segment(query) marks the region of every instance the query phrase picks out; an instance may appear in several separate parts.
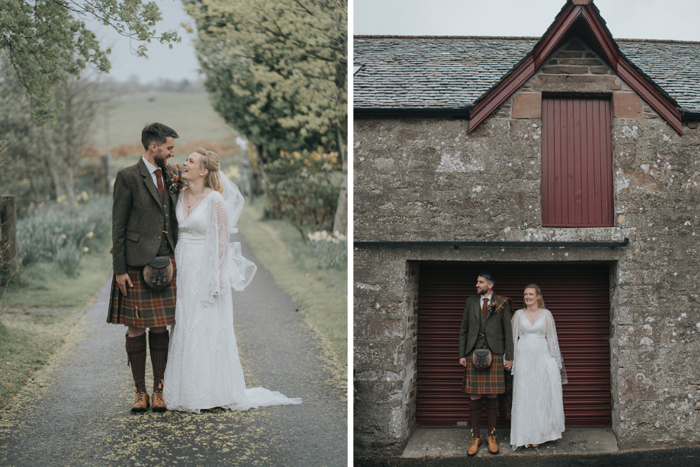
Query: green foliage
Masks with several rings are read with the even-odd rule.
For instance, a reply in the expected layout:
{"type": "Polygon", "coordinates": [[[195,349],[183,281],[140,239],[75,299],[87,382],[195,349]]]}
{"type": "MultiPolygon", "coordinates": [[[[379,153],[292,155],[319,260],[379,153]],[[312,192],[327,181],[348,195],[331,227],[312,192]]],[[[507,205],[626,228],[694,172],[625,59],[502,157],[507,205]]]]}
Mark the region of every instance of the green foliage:
{"type": "Polygon", "coordinates": [[[72,243],[68,243],[58,251],[56,257],[56,261],[63,272],[69,277],[76,277],[79,272],[79,266],[83,251],[72,243]]]}
{"type": "Polygon", "coordinates": [[[156,38],[155,24],[162,19],[159,9],[154,2],[145,3],[140,0],[96,0],[89,2],[59,2],[51,0],[0,0],[0,49],[6,53],[7,59],[15,70],[30,99],[34,116],[43,122],[55,117],[62,105],[60,100],[53,101],[52,88],[57,84],[64,83],[69,76],[79,76],[81,71],[89,64],[106,73],[111,68],[107,56],[110,50],[101,50],[95,34],[87,28],[80,17],[91,16],[105,25],[112,26],[119,34],[143,42],[136,49],[137,55],[146,56],[146,43],[156,39],[163,43],[179,42],[181,38],[173,31],[169,31],[156,38]]]}
{"type": "Polygon", "coordinates": [[[305,148],[330,147],[335,146],[335,138],[332,132],[321,133],[317,132],[307,132],[303,135],[299,132],[282,126],[280,119],[295,112],[295,107],[292,101],[269,102],[260,114],[253,114],[250,109],[257,101],[253,94],[242,96],[233,91],[232,83],[237,82],[241,86],[253,86],[249,60],[243,58],[222,56],[220,60],[205,61],[201,59],[205,45],[201,42],[196,45],[200,55],[200,64],[206,76],[205,88],[209,94],[212,107],[228,124],[257,145],[265,148],[267,156],[263,159],[275,160],[283,150],[301,150],[305,148]]]}
{"type": "Polygon", "coordinates": [[[105,285],[105,279],[111,274],[112,260],[109,250],[111,246],[111,239],[106,236],[91,245],[89,253],[82,256],[77,275],[73,277],[67,276],[56,261],[41,261],[22,270],[20,275],[15,278],[2,298],[0,305],[0,315],[9,307],[74,307],[81,308],[105,285]]]}
{"type": "Polygon", "coordinates": [[[318,331],[335,355],[341,371],[346,372],[348,331],[347,326],[347,268],[324,268],[319,262],[319,258],[312,254],[313,247],[310,242],[300,238],[296,231],[288,222],[281,220],[262,219],[263,199],[259,199],[246,204],[238,224],[239,228],[260,261],[273,275],[278,285],[291,295],[295,302],[302,306],[300,310],[305,314],[311,327],[318,331]]]}
{"type": "Polygon", "coordinates": [[[256,144],[267,148],[273,159],[280,149],[289,150],[316,148],[319,142],[323,147],[332,147],[330,143],[337,144],[336,135],[339,125],[344,127],[347,114],[347,3],[341,0],[214,0],[203,2],[197,0],[184,0],[189,14],[196,20],[199,37],[196,47],[201,66],[207,76],[206,87],[211,94],[214,107],[232,125],[256,144]]]}
{"type": "Polygon", "coordinates": [[[310,255],[306,255],[313,257],[316,262],[318,269],[328,269],[347,270],[347,240],[345,236],[336,231],[332,236],[326,231],[318,231],[307,235],[310,241],[307,243],[311,249],[310,255]]]}
{"type": "Polygon", "coordinates": [[[268,209],[271,217],[277,217],[277,214],[291,222],[304,239],[306,230],[331,230],[338,199],[342,177],[336,153],[324,154],[318,152],[308,153],[295,152],[293,153],[283,153],[280,158],[271,163],[265,165],[263,169],[267,177],[264,187],[269,203],[268,209]]]}
{"type": "MultiPolygon", "coordinates": [[[[38,203],[50,197],[56,199],[65,194],[73,199],[79,177],[86,168],[80,152],[89,141],[97,112],[105,98],[99,83],[71,77],[64,83],[53,86],[52,92],[56,99],[65,103],[65,108],[57,113],[58,118],[52,122],[40,123],[31,117],[31,105],[14,70],[5,66],[0,71],[0,184],[5,192],[13,193],[20,198],[18,209],[23,210],[30,201],[38,203]]],[[[99,159],[92,159],[90,163],[102,173],[99,159]]]]}
{"type": "Polygon", "coordinates": [[[41,261],[57,261],[62,271],[72,278],[77,274],[79,264],[83,254],[88,253],[93,244],[103,237],[109,234],[111,226],[111,200],[106,197],[91,199],[79,206],[72,203],[51,203],[36,209],[18,222],[19,259],[21,267],[26,268],[41,261]]]}

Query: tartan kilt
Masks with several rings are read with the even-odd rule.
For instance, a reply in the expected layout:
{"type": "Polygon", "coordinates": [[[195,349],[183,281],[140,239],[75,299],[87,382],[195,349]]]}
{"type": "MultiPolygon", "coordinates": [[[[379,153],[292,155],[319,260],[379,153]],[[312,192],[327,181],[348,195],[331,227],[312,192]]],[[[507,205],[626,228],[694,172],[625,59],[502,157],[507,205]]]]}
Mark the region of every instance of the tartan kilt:
{"type": "Polygon", "coordinates": [[[473,367],[472,362],[473,351],[466,356],[467,364],[463,380],[462,391],[467,394],[479,395],[502,394],[505,392],[505,376],[503,355],[495,354],[492,353],[492,364],[487,370],[478,370],[473,367]]]}
{"type": "Polygon", "coordinates": [[[143,277],[143,267],[137,267],[127,266],[127,272],[133,284],[133,288],[127,287],[127,297],[122,295],[116,282],[116,275],[113,276],[107,322],[140,328],[160,327],[175,324],[176,284],[176,264],[173,252],[170,256],[173,268],[173,278],[169,285],[161,291],[153,291],[146,283],[143,277]]]}

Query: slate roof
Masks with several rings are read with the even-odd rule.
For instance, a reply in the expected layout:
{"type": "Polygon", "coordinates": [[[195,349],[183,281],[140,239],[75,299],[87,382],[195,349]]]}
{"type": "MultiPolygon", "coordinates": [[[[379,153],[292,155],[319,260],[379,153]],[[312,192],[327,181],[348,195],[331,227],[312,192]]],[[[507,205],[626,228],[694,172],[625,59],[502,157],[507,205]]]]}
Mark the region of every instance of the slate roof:
{"type": "MultiPolygon", "coordinates": [[[[396,109],[425,108],[463,108],[472,104],[499,81],[532,50],[540,38],[521,38],[413,36],[355,36],[354,41],[354,65],[363,67],[354,75],[354,105],[355,109],[370,108],[396,109]]],[[[616,43],[623,54],[680,104],[682,109],[700,113],[700,42],[686,42],[618,39],[616,43]]]]}

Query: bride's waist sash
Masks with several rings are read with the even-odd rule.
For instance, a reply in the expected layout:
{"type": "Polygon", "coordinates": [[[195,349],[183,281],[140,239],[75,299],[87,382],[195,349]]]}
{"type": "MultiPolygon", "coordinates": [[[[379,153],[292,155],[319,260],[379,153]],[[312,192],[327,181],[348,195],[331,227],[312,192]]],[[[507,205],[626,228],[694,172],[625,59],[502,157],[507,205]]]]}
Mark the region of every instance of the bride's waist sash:
{"type": "Polygon", "coordinates": [[[178,242],[185,241],[189,243],[204,243],[206,238],[204,235],[187,232],[180,231],[178,234],[178,242]]]}
{"type": "Polygon", "coordinates": [[[540,339],[545,340],[546,337],[543,335],[536,335],[527,334],[519,336],[520,339],[540,339]]]}

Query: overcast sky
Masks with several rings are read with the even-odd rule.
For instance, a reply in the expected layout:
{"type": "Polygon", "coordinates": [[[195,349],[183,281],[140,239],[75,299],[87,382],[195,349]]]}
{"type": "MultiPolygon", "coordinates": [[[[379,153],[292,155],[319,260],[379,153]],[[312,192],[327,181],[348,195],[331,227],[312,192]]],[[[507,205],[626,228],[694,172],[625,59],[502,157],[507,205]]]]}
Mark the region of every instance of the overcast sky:
{"type": "MultiPolygon", "coordinates": [[[[354,0],[354,35],[430,35],[481,36],[541,36],[551,24],[566,0],[354,0]]],[[[700,41],[700,0],[594,0],[614,38],[672,39],[677,40],[700,41]]]]}
{"type": "MultiPolygon", "coordinates": [[[[354,0],[354,34],[367,35],[454,35],[490,36],[542,36],[566,0],[354,0]]],[[[171,50],[156,42],[149,44],[148,59],[138,58],[131,52],[138,44],[116,34],[109,28],[92,23],[87,24],[97,33],[104,48],[112,47],[110,76],[119,81],[125,81],[135,74],[141,83],[154,82],[163,77],[177,81],[184,79],[198,80],[198,65],[191,38],[179,24],[185,22],[192,23],[180,0],[156,0],[164,18],[157,28],[159,32],[178,28],[183,40],[171,50]]],[[[700,0],[594,0],[615,38],[666,39],[700,41],[700,0]]]]}
{"type": "Polygon", "coordinates": [[[156,41],[148,45],[148,59],[138,58],[133,52],[141,42],[132,41],[117,34],[112,29],[93,22],[86,22],[89,28],[97,34],[103,49],[111,48],[113,52],[109,55],[112,68],[109,75],[118,81],[127,81],[131,75],[139,76],[139,82],[143,84],[157,81],[160,78],[178,81],[185,79],[192,81],[198,80],[198,64],[191,38],[179,24],[184,23],[194,24],[191,18],[186,14],[183,3],[179,0],[154,0],[160,9],[163,20],[156,27],[158,33],[175,29],[182,35],[182,43],[174,44],[172,50],[156,41]]]}

